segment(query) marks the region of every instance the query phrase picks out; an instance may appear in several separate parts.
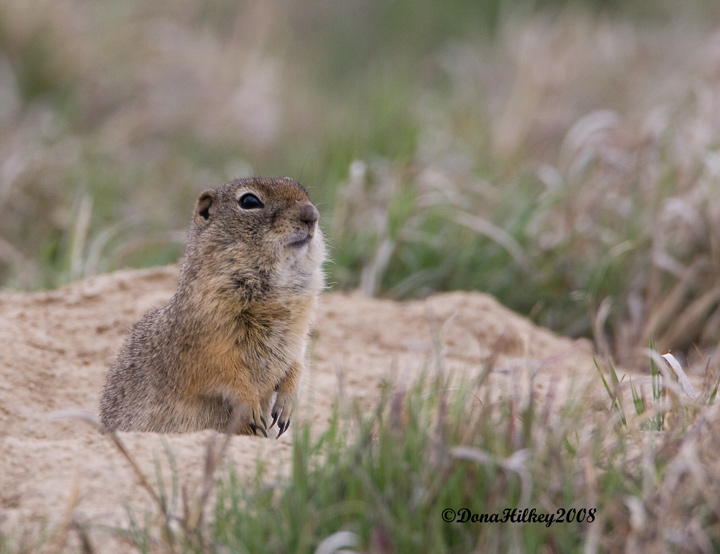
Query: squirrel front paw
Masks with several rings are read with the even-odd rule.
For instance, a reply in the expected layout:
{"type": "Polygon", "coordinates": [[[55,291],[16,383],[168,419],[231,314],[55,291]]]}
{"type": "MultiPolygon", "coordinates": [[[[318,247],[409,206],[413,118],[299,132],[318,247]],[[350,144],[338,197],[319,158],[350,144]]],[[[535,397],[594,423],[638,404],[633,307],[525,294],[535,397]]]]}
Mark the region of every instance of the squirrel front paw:
{"type": "Polygon", "coordinates": [[[234,408],[233,421],[234,421],[235,433],[239,434],[260,435],[267,438],[267,424],[263,415],[263,411],[260,404],[237,403],[234,408]]]}
{"type": "Polygon", "coordinates": [[[273,419],[270,425],[271,429],[277,422],[278,426],[278,438],[287,430],[290,424],[293,404],[293,395],[287,392],[278,392],[271,413],[273,419]]]}

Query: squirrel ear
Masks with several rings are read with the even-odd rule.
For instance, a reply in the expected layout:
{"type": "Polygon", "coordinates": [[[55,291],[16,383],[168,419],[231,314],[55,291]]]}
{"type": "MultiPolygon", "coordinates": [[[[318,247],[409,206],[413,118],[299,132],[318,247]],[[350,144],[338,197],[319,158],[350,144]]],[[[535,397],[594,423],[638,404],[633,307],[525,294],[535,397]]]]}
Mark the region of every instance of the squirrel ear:
{"type": "Polygon", "coordinates": [[[196,203],[195,212],[195,219],[197,220],[200,218],[205,221],[209,220],[210,216],[210,209],[215,199],[213,190],[205,190],[199,197],[196,203]]]}

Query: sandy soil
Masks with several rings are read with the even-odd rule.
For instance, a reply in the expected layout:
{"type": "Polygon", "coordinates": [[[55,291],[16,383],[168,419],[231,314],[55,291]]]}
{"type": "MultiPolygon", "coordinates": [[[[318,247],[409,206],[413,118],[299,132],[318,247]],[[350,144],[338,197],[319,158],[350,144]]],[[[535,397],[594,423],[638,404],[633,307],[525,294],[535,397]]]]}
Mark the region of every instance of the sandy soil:
{"type": "MultiPolygon", "coordinates": [[[[127,463],[109,440],[83,421],[53,420],[50,414],[63,409],[95,413],[106,371],[117,351],[125,332],[148,308],[164,304],[175,290],[177,275],[175,266],[98,276],[49,293],[0,293],[0,529],[5,530],[73,520],[125,526],[127,504],[140,513],[151,504],[148,494],[138,484],[127,463]]],[[[365,298],[358,294],[324,294],[297,414],[310,419],[317,434],[327,425],[334,399],[355,397],[369,407],[377,400],[383,379],[409,384],[424,367],[435,368],[439,353],[444,369],[476,374],[491,355],[498,355],[489,384],[497,395],[514,394],[528,383],[528,375],[534,374],[533,386],[542,394],[552,388],[559,395],[568,385],[594,381],[592,394],[604,395],[593,365],[590,343],[560,338],[499,305],[493,298],[479,293],[441,293],[425,300],[403,303],[365,298]]],[[[181,481],[192,492],[200,485],[207,442],[219,438],[213,431],[182,435],[123,433],[119,436],[153,483],[156,460],[170,474],[163,444],[168,444],[177,462],[181,481]]],[[[283,473],[288,464],[292,442],[289,433],[277,440],[234,436],[227,457],[241,475],[252,473],[258,459],[264,460],[272,477],[283,473]]]]}

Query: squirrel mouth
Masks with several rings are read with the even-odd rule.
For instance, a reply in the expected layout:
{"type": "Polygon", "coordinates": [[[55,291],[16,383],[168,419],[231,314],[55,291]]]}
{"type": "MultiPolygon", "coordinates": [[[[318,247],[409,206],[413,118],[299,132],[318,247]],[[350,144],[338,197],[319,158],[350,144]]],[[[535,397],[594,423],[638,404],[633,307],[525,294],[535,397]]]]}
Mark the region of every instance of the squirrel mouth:
{"type": "Polygon", "coordinates": [[[288,241],[286,244],[287,247],[294,248],[300,248],[307,245],[313,239],[313,234],[305,232],[299,231],[291,234],[288,241]]]}

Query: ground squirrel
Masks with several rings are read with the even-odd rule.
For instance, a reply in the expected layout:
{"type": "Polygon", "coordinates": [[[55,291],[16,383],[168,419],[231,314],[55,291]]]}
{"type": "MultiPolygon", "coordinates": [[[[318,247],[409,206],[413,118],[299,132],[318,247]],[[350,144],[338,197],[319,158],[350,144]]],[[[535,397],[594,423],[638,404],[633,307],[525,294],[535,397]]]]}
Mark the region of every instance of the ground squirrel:
{"type": "Polygon", "coordinates": [[[319,215],[303,187],[292,179],[247,178],[202,193],[197,201],[176,292],[167,305],[150,311],[131,328],[116,360],[110,367],[100,405],[101,421],[107,430],[171,432],[188,432],[209,428],[224,432],[234,423],[236,432],[244,434],[266,433],[266,417],[272,415],[271,427],[277,422],[280,436],[289,426],[293,400],[304,363],[306,345],[318,295],[325,285],[321,267],[326,253],[318,221],[319,215]]]}

